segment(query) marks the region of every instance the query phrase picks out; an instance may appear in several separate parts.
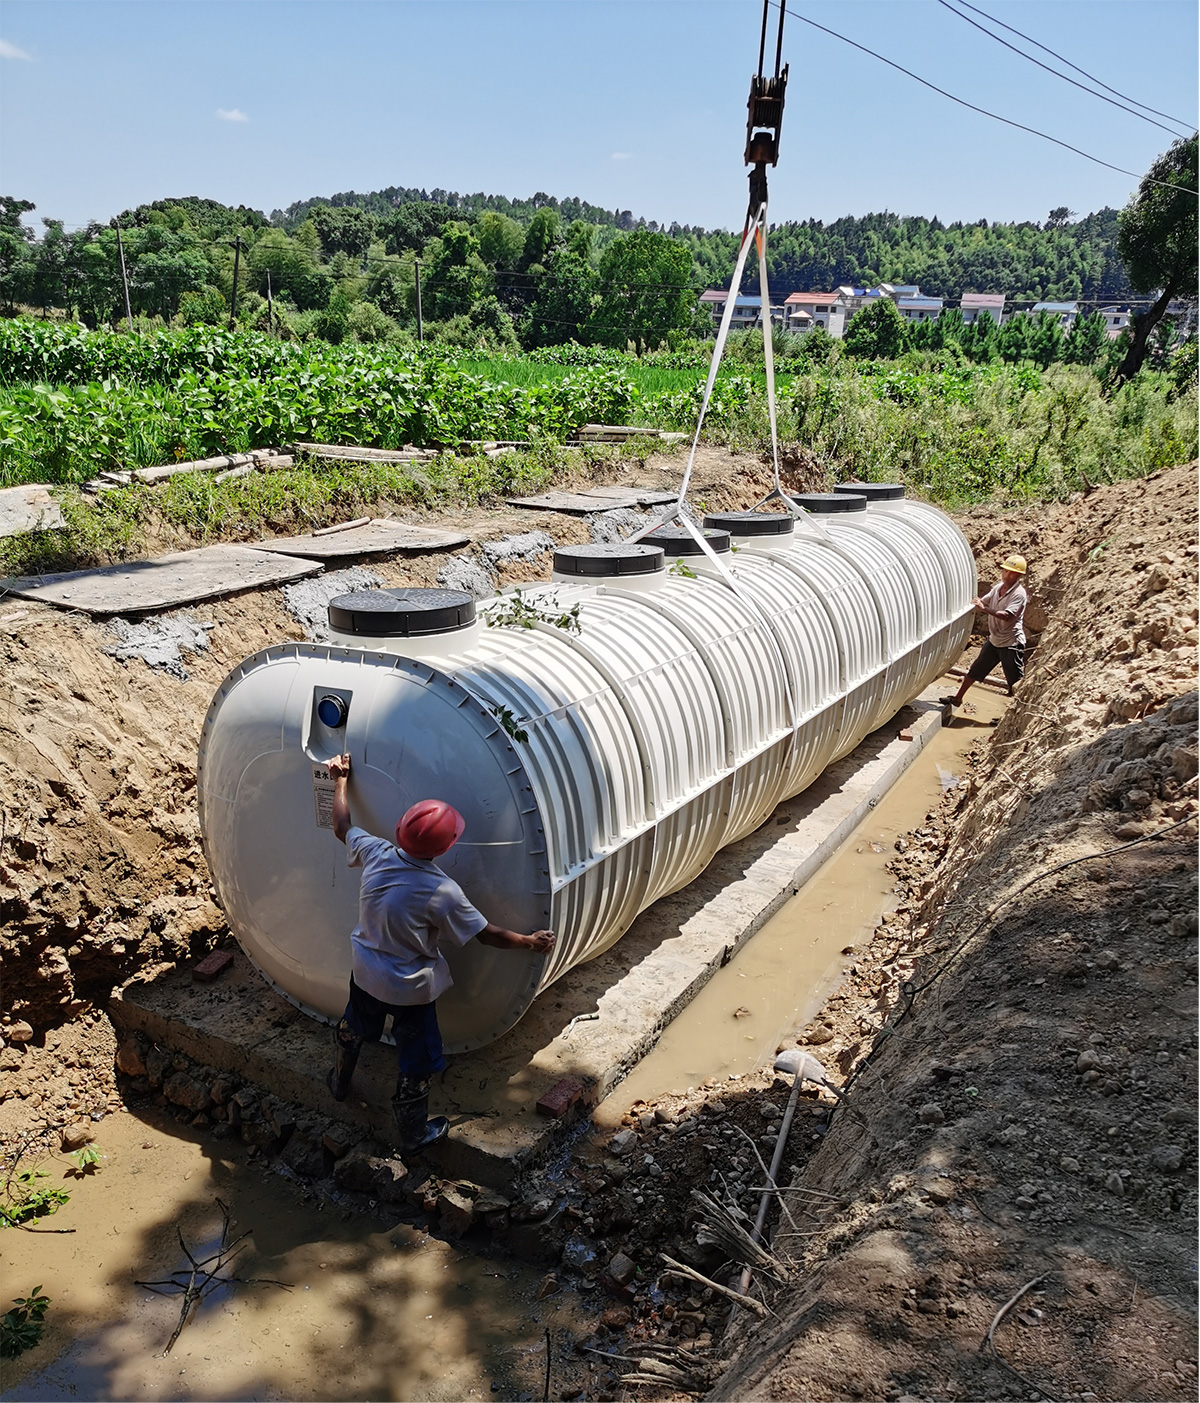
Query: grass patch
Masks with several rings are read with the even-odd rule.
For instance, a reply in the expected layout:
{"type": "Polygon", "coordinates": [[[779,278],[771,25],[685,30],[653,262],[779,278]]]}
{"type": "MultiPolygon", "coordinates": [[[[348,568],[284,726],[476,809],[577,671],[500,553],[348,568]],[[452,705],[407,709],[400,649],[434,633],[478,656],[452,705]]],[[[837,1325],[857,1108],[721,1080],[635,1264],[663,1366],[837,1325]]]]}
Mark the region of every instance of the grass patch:
{"type": "Polygon", "coordinates": [[[566,468],[617,457],[610,449],[578,455],[546,442],[526,452],[496,458],[444,455],[422,464],[302,462],[291,470],[252,474],[218,484],[210,474],[181,474],[156,487],[138,483],[91,498],[67,487],[57,493],[66,523],[65,529],[35,532],[0,540],[0,576],[35,575],[97,566],[146,556],[151,541],[173,540],[179,548],[219,541],[260,540],[265,530],[280,534],[299,534],[350,518],[422,507],[474,507],[496,502],[506,496],[531,494],[545,487],[566,468]]]}

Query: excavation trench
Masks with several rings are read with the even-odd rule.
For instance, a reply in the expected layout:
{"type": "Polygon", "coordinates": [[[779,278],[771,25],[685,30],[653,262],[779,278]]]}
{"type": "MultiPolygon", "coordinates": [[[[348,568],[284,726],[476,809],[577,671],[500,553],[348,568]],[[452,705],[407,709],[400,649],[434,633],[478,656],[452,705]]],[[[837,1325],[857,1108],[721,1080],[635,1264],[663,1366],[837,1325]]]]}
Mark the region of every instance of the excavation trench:
{"type": "MultiPolygon", "coordinates": [[[[99,1174],[68,1183],[64,1160],[46,1151],[42,1166],[73,1198],[41,1226],[69,1233],[0,1232],[9,1295],[42,1285],[52,1300],[43,1344],[5,1367],[5,1398],[543,1397],[549,1328],[552,1397],[618,1397],[620,1361],[578,1352],[580,1344],[629,1355],[654,1340],[697,1349],[717,1381],[724,1310],[705,1292],[660,1278],[659,1249],[686,1256],[688,1190],[705,1186],[749,1202],[762,1174],[747,1152],[741,1172],[728,1173],[741,1128],[767,1139],[788,1091],[765,1070],[776,1044],[800,1024],[832,1018],[838,1036],[811,1049],[842,1076],[869,1064],[853,1091],[870,1127],[805,1100],[784,1168],[810,1194],[844,1206],[804,1224],[796,1263],[813,1293],[775,1301],[783,1332],[750,1336],[721,1396],[886,1397],[940,1392],[949,1378],[960,1396],[1011,1397],[1013,1379],[976,1349],[998,1307],[1053,1262],[1057,1274],[1030,1296],[1032,1324],[1008,1320],[1001,1345],[1015,1366],[1063,1395],[1195,1397],[1194,1320],[1187,1310],[1195,1216],[1195,829],[1074,870],[1008,909],[897,1028],[900,968],[969,934],[974,910],[1058,859],[1100,851],[1195,813],[1195,468],[1098,491],[1080,503],[966,522],[984,577],[1012,547],[1043,561],[1035,587],[1054,616],[1026,687],[994,733],[986,724],[1004,701],[976,688],[977,714],[943,732],[800,896],[731,960],[598,1114],[607,1126],[573,1143],[521,1195],[548,1194],[573,1213],[545,1263],[530,1268],[500,1255],[478,1229],[456,1245],[413,1205],[375,1206],[299,1180],[214,1124],[196,1126],[152,1086],[113,1078],[114,1035],[99,1007],[114,983],[188,966],[226,933],[208,891],[194,818],[194,735],[215,686],[239,659],[290,628],[275,595],[247,594],[198,612],[215,626],[181,680],[109,658],[104,628],[36,607],[0,615],[0,714],[6,783],[5,984],[19,996],[4,1024],[4,1143],[57,1144],[64,1125],[90,1115],[103,1158],[99,1174]],[[161,1357],[181,1305],[133,1283],[164,1278],[185,1263],[175,1228],[195,1251],[220,1230],[219,1196],[250,1237],[236,1274],[290,1283],[222,1287],[161,1357]],[[962,768],[954,749],[992,736],[969,791],[938,792],[962,768]],[[613,1300],[601,1278],[616,1251],[637,1259],[632,1298],[613,1300]],[[931,837],[897,854],[895,837],[935,808],[931,837]],[[635,1133],[624,1160],[610,1153],[616,1120],[635,1133]],[[898,880],[908,909],[888,917],[898,880]]],[[[387,583],[434,583],[434,565],[380,567],[387,583]]]]}
{"type": "Polygon", "coordinates": [[[599,1126],[614,1126],[632,1103],[665,1094],[687,1095],[707,1079],[748,1073],[770,1064],[777,1047],[815,1016],[862,944],[897,903],[896,880],[889,867],[905,834],[920,827],[930,807],[949,789],[965,781],[965,753],[1002,717],[1008,699],[983,686],[974,690],[967,708],[933,734],[911,765],[803,887],[707,985],[664,1031],[657,1044],[596,1111],[594,1119],[599,1126]]]}
{"type": "MultiPolygon", "coordinates": [[[[479,1255],[404,1222],[387,1227],[359,1201],[319,1196],[272,1171],[246,1146],[179,1127],[164,1108],[147,1104],[109,1116],[96,1130],[103,1156],[98,1173],[74,1184],[71,1203],[41,1225],[55,1233],[4,1233],[6,1279],[16,1283],[54,1282],[54,1301],[44,1346],[9,1369],[4,1398],[408,1398],[537,1397],[544,1386],[547,1330],[557,1391],[606,1386],[604,1356],[581,1356],[572,1343],[595,1332],[598,1316],[613,1303],[593,1279],[575,1278],[576,1289],[538,1297],[542,1272],[507,1258],[479,1255]],[[219,1203],[228,1205],[236,1234],[249,1230],[248,1246],[227,1273],[243,1280],[219,1287],[200,1304],[169,1355],[163,1352],[183,1305],[178,1294],[158,1295],[135,1283],[166,1278],[187,1264],[177,1233],[198,1257],[213,1250],[221,1223],[219,1203]]],[[[630,1076],[595,1112],[597,1130],[610,1133],[630,1103],[768,1065],[776,1044],[816,1011],[850,959],[844,949],[862,943],[895,903],[895,879],[886,868],[899,840],[962,775],[965,752],[1004,710],[1005,699],[981,688],[968,711],[935,732],[896,783],[801,890],[710,981],[630,1076]]],[[[46,1165],[56,1183],[67,1161],[46,1165]]],[[[583,1159],[594,1159],[594,1144],[583,1143],[583,1159]]]]}

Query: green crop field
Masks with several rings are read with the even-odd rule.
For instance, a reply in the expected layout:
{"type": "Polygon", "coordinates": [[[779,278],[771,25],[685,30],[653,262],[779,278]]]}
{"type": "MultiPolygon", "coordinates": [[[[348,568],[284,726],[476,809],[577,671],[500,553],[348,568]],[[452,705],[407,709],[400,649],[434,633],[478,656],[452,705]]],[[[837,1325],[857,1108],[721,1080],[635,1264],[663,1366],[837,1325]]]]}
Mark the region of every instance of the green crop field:
{"type": "MultiPolygon", "coordinates": [[[[134,336],[30,319],[0,320],[0,486],[36,481],[57,486],[71,524],[68,533],[37,533],[0,550],[4,570],[57,568],[134,553],[152,517],[191,540],[234,539],[259,533],[263,524],[301,528],[365,510],[419,503],[481,504],[549,483],[565,461],[561,446],[587,422],[626,423],[693,432],[711,347],[703,343],[639,357],[608,348],[570,346],[484,357],[445,349],[279,341],[263,334],[200,327],[134,336]],[[99,473],[293,443],[299,439],[392,448],[407,444],[455,449],[419,466],[300,463],[292,471],[217,484],[205,477],[182,477],[154,490],[134,484],[87,506],[71,489],[99,473]],[[524,440],[529,449],[497,460],[462,450],[471,440],[524,440]]],[[[902,479],[927,498],[949,506],[995,497],[1061,496],[1093,484],[1146,473],[1197,456],[1197,405],[1194,344],[1165,371],[1145,370],[1112,394],[1091,367],[967,361],[954,347],[883,360],[785,355],[777,382],[780,436],[823,467],[829,481],[902,479]]],[[[734,342],[716,385],[704,433],[708,442],[759,452],[770,439],[760,338],[752,333],[734,342]]]]}

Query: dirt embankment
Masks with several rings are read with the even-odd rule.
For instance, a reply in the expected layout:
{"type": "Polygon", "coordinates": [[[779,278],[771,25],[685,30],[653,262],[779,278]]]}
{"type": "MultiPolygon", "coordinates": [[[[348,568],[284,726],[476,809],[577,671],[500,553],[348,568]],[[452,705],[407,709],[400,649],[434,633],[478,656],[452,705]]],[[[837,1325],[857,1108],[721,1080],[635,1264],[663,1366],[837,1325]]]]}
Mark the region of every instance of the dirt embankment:
{"type": "MultiPolygon", "coordinates": [[[[1196,1234],[1196,625],[1196,475],[1194,465],[1097,492],[1067,509],[977,520],[992,553],[1022,547],[1049,566],[1046,589],[1057,604],[1018,699],[995,734],[940,856],[916,851],[899,859],[923,896],[891,967],[877,973],[880,1006],[892,1010],[865,1063],[825,1058],[846,1071],[858,1117],[842,1113],[788,1196],[805,1236],[779,1241],[796,1281],[774,1295],[776,1318],[749,1335],[712,1398],[1195,1398],[1197,1387],[1191,1258],[1196,1234]],[[995,1351],[979,1348],[1002,1304],[1034,1282],[995,1330],[995,1351]],[[1077,864],[1030,884],[1037,874],[1071,861],[1077,864]]],[[[833,1000],[826,1019],[840,1047],[862,1027],[844,1026],[850,1007],[833,1000]]]]}

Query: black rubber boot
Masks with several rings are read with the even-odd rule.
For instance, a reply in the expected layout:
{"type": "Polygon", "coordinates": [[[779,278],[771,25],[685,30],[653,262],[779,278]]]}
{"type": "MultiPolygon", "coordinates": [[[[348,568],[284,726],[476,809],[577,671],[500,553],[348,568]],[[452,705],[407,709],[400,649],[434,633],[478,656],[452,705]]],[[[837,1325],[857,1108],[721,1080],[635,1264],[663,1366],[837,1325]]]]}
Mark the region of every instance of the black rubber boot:
{"type": "Polygon", "coordinates": [[[392,1107],[398,1131],[402,1153],[416,1154],[443,1139],[448,1132],[450,1122],[444,1117],[428,1118],[429,1081],[402,1079],[398,1081],[392,1107]]]}
{"type": "Polygon", "coordinates": [[[335,1064],[327,1076],[327,1085],[333,1098],[339,1102],[344,1101],[349,1092],[351,1081],[363,1043],[363,1039],[355,1037],[343,1018],[334,1030],[335,1064]]]}

